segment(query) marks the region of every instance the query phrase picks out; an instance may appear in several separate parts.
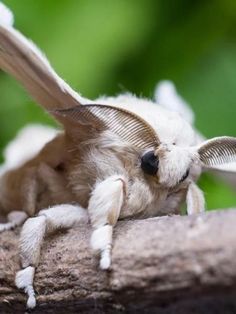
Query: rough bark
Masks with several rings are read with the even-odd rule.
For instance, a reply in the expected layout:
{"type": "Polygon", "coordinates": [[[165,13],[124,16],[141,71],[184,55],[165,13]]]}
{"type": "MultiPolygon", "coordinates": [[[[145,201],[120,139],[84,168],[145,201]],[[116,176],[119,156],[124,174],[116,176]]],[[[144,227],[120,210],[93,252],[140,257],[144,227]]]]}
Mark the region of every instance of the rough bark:
{"type": "MultiPolygon", "coordinates": [[[[97,265],[98,260],[92,254],[89,248],[90,227],[86,226],[81,226],[65,232],[60,232],[46,240],[42,250],[41,261],[35,277],[35,287],[37,294],[37,306],[33,313],[116,313],[120,312],[131,313],[179,313],[183,314],[200,313],[236,313],[236,210],[231,210],[206,213],[200,216],[184,217],[178,216],[119,222],[115,230],[113,254],[113,266],[110,272],[99,271],[97,265]]],[[[19,236],[19,230],[4,233],[0,235],[0,313],[24,313],[26,296],[14,287],[14,273],[19,267],[17,243],[19,236]]]]}

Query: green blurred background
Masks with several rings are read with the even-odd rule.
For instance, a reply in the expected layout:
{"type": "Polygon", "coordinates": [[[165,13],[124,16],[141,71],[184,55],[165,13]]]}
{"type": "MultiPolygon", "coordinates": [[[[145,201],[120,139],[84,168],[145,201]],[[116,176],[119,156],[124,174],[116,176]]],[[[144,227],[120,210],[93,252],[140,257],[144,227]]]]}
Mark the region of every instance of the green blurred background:
{"type": "MultiPolygon", "coordinates": [[[[94,98],[104,94],[110,95],[128,91],[147,97],[153,97],[154,87],[159,80],[170,79],[175,83],[179,92],[191,105],[196,114],[196,125],[206,137],[225,135],[236,136],[236,0],[200,0],[196,1],[186,0],[7,0],[2,1],[11,8],[15,15],[15,24],[25,35],[33,40],[46,54],[55,69],[69,84],[88,98],[94,98]]],[[[38,107],[34,104],[19,84],[5,73],[0,72],[0,146],[1,150],[17,131],[27,123],[38,122],[53,124],[52,120],[38,107]]],[[[207,174],[199,182],[205,192],[208,209],[232,206],[236,206],[236,195],[230,187],[207,174]]]]}

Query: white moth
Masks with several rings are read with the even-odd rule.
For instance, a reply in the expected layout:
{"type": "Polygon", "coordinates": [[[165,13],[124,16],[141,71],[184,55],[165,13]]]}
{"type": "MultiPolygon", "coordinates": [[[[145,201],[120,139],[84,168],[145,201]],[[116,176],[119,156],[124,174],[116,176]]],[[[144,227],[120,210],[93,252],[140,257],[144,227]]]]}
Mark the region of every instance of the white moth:
{"type": "Polygon", "coordinates": [[[27,140],[27,145],[31,147],[31,159],[19,158],[19,163],[12,162],[7,163],[2,171],[0,195],[0,211],[8,216],[8,223],[0,225],[0,230],[6,230],[24,223],[20,239],[21,270],[16,274],[16,287],[23,289],[28,296],[27,307],[33,308],[36,303],[33,285],[34,273],[40,259],[40,250],[44,238],[49,232],[87,222],[89,217],[93,230],[91,241],[92,248],[100,253],[100,269],[107,269],[111,268],[111,254],[113,229],[118,219],[148,217],[178,213],[181,203],[186,200],[188,214],[198,213],[204,211],[204,195],[195,183],[204,168],[211,168],[236,161],[236,137],[220,137],[201,142],[201,136],[192,128],[193,116],[187,105],[177,97],[171,84],[167,89],[170,93],[164,97],[169,83],[158,87],[157,94],[162,106],[150,100],[140,99],[128,94],[115,97],[100,98],[94,101],[83,98],[68,86],[55,72],[39,49],[12,26],[13,17],[9,10],[1,4],[0,9],[0,68],[9,73],[21,82],[34,99],[48,111],[63,125],[64,131],[46,136],[42,143],[46,143],[39,152],[27,140]],[[32,158],[32,151],[37,154],[32,158]]]}

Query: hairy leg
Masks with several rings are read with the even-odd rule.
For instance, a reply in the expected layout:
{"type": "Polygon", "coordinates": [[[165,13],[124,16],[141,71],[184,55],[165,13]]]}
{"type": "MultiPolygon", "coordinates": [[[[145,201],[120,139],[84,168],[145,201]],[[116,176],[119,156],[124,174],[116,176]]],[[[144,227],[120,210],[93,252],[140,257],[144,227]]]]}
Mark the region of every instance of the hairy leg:
{"type": "Polygon", "coordinates": [[[36,168],[35,167],[31,167],[26,170],[24,174],[22,174],[24,177],[21,188],[22,198],[22,203],[23,209],[29,216],[33,216],[35,214],[36,210],[36,205],[39,187],[39,184],[37,178],[36,172],[36,168]]]}
{"type": "Polygon", "coordinates": [[[186,201],[187,203],[187,211],[188,215],[200,213],[205,211],[205,204],[204,195],[201,189],[193,182],[191,182],[188,188],[186,201]]]}
{"type": "Polygon", "coordinates": [[[79,223],[86,223],[88,219],[87,211],[80,206],[76,206],[64,204],[40,211],[37,217],[29,218],[25,223],[22,229],[20,240],[20,249],[21,263],[23,269],[17,272],[15,281],[18,288],[23,289],[28,296],[27,305],[28,308],[34,308],[36,304],[35,295],[33,287],[33,282],[35,270],[38,265],[40,257],[40,252],[44,237],[51,232],[61,228],[70,228],[79,223]]]}
{"type": "Polygon", "coordinates": [[[18,226],[22,225],[27,218],[27,214],[25,212],[19,211],[12,211],[12,212],[8,214],[7,218],[8,222],[6,223],[0,223],[0,232],[12,229],[18,226]]]}
{"type": "MultiPolygon", "coordinates": [[[[61,176],[55,172],[56,171],[45,164],[41,163],[38,168],[34,167],[31,167],[25,170],[26,171],[22,174],[23,180],[22,178],[21,186],[19,187],[21,195],[22,211],[13,211],[7,216],[8,222],[0,224],[0,232],[3,231],[15,228],[17,226],[23,224],[27,217],[27,215],[31,217],[35,215],[36,209],[37,199],[40,188],[40,183],[42,186],[42,183],[38,181],[42,177],[38,175],[44,175],[44,179],[43,183],[47,189],[51,199],[56,199],[60,203],[67,203],[71,198],[68,194],[65,188],[65,181],[62,182],[61,176]],[[54,187],[52,190],[52,185],[54,187]]],[[[12,193],[11,189],[8,186],[9,193],[12,193]]],[[[9,178],[14,181],[14,178],[9,178]]],[[[10,186],[11,180],[9,184],[10,186]]]]}
{"type": "Polygon", "coordinates": [[[93,229],[94,229],[91,238],[91,245],[94,250],[99,252],[101,256],[100,261],[100,269],[109,269],[111,264],[111,257],[112,239],[113,227],[116,223],[119,217],[120,211],[122,206],[124,202],[125,194],[125,178],[118,175],[114,175],[101,182],[97,183],[90,199],[88,209],[93,229]]]}

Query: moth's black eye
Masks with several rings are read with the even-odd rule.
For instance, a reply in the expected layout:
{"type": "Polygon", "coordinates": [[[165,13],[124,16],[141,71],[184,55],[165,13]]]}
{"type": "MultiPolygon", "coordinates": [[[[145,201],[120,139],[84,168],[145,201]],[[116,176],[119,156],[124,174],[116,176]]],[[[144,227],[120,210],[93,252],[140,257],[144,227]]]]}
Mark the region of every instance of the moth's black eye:
{"type": "Polygon", "coordinates": [[[158,166],[159,162],[158,157],[154,155],[154,151],[149,151],[142,156],[141,161],[141,167],[144,172],[150,175],[154,175],[156,174],[158,170],[158,166]]]}
{"type": "Polygon", "coordinates": [[[189,170],[187,170],[185,174],[183,176],[179,182],[180,183],[184,181],[188,176],[189,174],[189,170]]]}

